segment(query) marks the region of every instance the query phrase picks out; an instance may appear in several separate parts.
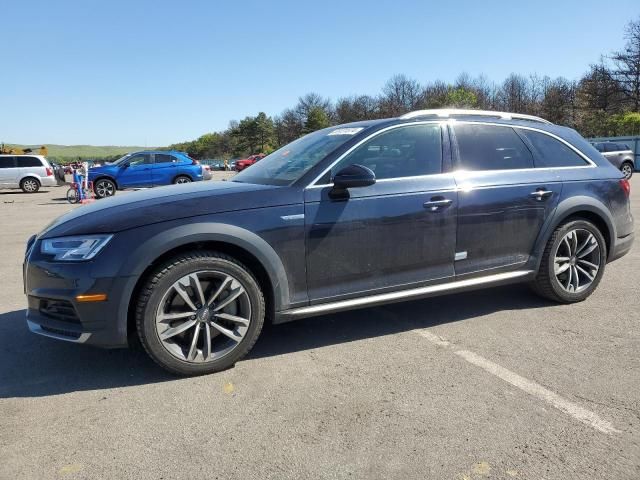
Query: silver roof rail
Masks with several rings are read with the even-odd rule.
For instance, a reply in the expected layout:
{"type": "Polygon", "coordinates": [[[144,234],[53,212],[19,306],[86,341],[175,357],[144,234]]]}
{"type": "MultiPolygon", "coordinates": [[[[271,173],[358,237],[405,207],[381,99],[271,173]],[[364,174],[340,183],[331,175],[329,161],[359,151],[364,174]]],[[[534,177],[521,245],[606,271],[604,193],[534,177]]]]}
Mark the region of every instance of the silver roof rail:
{"type": "Polygon", "coordinates": [[[442,118],[448,118],[455,115],[462,116],[478,116],[499,118],[505,120],[510,120],[514,119],[527,120],[547,124],[551,124],[553,123],[542,118],[535,116],[523,114],[484,110],[462,109],[430,109],[426,110],[419,110],[407,113],[399,117],[401,119],[409,119],[426,116],[436,116],[442,118]]]}

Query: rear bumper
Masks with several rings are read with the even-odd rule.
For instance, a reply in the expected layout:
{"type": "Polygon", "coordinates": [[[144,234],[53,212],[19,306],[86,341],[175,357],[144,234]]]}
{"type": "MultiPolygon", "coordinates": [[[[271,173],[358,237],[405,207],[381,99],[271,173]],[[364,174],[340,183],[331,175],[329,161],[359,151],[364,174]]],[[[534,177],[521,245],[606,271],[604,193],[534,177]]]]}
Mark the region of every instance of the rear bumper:
{"type": "Polygon", "coordinates": [[[58,182],[55,176],[49,176],[45,177],[40,177],[40,182],[42,186],[46,186],[48,187],[53,186],[57,186],[58,182]]]}
{"type": "Polygon", "coordinates": [[[616,260],[628,253],[632,247],[634,239],[634,234],[633,232],[625,237],[617,238],[610,253],[609,258],[609,262],[616,260]]]}

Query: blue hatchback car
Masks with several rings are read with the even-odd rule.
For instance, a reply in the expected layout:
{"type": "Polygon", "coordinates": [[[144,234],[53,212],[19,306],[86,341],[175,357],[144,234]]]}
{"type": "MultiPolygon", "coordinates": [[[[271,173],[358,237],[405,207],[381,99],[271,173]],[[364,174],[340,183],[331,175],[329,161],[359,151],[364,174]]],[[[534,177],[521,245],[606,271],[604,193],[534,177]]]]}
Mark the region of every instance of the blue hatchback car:
{"type": "Polygon", "coordinates": [[[90,168],[88,173],[89,181],[93,182],[95,195],[98,199],[114,195],[116,191],[129,188],[150,187],[173,184],[187,183],[203,180],[203,170],[201,165],[196,161],[190,158],[186,153],[174,151],[142,151],[128,154],[112,163],[107,164],[103,166],[90,168]]]}

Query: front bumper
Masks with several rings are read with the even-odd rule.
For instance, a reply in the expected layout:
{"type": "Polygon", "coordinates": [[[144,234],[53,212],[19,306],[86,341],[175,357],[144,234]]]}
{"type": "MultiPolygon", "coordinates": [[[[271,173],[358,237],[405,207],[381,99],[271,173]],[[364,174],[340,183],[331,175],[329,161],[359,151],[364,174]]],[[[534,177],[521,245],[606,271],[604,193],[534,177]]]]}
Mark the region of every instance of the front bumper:
{"type": "MultiPolygon", "coordinates": [[[[61,340],[77,343],[84,343],[108,348],[127,347],[127,317],[128,304],[122,300],[129,297],[124,293],[130,289],[131,277],[95,277],[91,274],[96,270],[94,262],[52,262],[42,258],[37,252],[32,252],[23,265],[24,289],[28,302],[26,317],[28,327],[34,333],[61,340]],[[107,296],[106,301],[92,302],[78,302],[76,296],[104,292],[107,296]]],[[[32,250],[39,250],[39,241],[32,250]]]]}

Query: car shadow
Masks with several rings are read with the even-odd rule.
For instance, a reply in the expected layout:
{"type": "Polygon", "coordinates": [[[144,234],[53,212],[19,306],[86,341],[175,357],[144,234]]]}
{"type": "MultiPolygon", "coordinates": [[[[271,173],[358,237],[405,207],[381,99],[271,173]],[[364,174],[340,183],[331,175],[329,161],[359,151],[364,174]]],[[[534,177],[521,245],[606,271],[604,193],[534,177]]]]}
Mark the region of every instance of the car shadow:
{"type": "MultiPolygon", "coordinates": [[[[141,348],[106,350],[48,339],[30,333],[26,326],[24,309],[0,314],[0,338],[4,339],[0,348],[0,398],[21,397],[41,397],[79,391],[106,389],[164,382],[177,379],[156,365],[141,348]]],[[[247,358],[256,359],[393,334],[468,319],[498,311],[547,307],[550,303],[532,294],[524,285],[503,287],[377,307],[306,319],[286,324],[268,326],[247,358]]]]}

